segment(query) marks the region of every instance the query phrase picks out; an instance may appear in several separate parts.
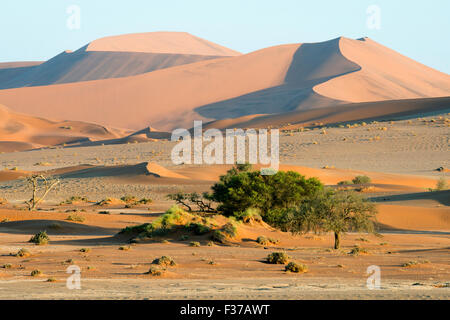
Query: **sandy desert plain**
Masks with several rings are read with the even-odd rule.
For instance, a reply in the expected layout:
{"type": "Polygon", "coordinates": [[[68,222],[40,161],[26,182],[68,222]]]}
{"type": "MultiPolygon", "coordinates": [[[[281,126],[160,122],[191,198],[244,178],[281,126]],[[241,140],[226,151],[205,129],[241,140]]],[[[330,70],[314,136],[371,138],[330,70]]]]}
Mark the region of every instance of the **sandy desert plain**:
{"type": "MultiPolygon", "coordinates": [[[[76,52],[64,52],[48,62],[0,64],[0,117],[0,299],[450,299],[450,189],[434,190],[439,180],[448,180],[450,125],[450,76],[423,66],[366,38],[355,40],[341,38],[318,44],[286,45],[264,49],[244,55],[183,33],[156,33],[107,38],[95,41],[76,52]],[[332,233],[295,235],[277,230],[262,222],[237,223],[237,235],[221,243],[211,241],[211,234],[199,235],[186,231],[130,242],[132,235],[119,233],[123,228],[153,222],[174,204],[166,195],[177,192],[206,192],[232,165],[173,165],[170,152],[176,143],[169,141],[170,130],[179,127],[191,128],[193,119],[203,120],[206,128],[280,128],[280,171],[292,170],[308,177],[318,177],[325,185],[336,187],[338,183],[362,175],[371,177],[370,184],[349,186],[376,202],[378,234],[350,233],[343,236],[341,249],[334,250],[332,233]],[[26,178],[37,172],[60,181],[36,210],[28,211],[25,203],[32,195],[26,178]],[[308,273],[285,272],[284,265],[264,262],[268,254],[282,251],[308,267],[308,273]],[[66,285],[67,269],[71,264],[81,268],[81,290],[69,290],[66,285]],[[381,268],[381,289],[367,289],[367,268],[373,264],[381,268]],[[147,275],[154,259],[169,255],[177,265],[161,268],[161,275],[147,275]],[[45,229],[51,239],[45,246],[29,243],[30,237],[45,229]],[[132,203],[120,200],[124,196],[153,199],[152,203],[132,203]],[[258,244],[259,236],[276,239],[275,244],[258,244]],[[355,246],[365,249],[359,254],[350,253],[355,246]],[[24,256],[16,255],[21,248],[29,251],[24,256]]],[[[225,216],[210,216],[218,228],[227,223],[225,216]]]]}

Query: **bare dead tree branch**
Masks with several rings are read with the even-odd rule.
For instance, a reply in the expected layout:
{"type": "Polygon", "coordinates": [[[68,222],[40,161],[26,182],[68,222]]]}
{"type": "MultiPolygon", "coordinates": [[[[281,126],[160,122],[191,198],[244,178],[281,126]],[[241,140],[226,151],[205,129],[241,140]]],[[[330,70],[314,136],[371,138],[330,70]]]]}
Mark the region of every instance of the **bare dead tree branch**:
{"type": "Polygon", "coordinates": [[[27,177],[27,181],[32,189],[32,196],[30,200],[25,202],[28,206],[29,211],[35,210],[39,204],[43,201],[50,191],[60,183],[60,180],[56,179],[51,181],[43,175],[35,174],[27,177]],[[42,195],[39,197],[40,190],[42,195]]]}

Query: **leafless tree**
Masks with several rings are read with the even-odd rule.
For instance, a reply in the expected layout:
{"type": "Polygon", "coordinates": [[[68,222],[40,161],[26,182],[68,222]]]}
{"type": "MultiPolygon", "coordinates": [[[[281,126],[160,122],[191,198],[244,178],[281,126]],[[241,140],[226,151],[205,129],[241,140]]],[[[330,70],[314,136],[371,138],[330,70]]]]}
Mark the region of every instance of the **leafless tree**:
{"type": "Polygon", "coordinates": [[[41,201],[45,200],[44,199],[53,188],[61,182],[57,179],[50,179],[40,174],[35,174],[27,177],[27,181],[32,189],[32,196],[30,200],[25,202],[28,206],[29,211],[35,210],[41,201]],[[41,196],[37,195],[41,192],[41,196]]]}

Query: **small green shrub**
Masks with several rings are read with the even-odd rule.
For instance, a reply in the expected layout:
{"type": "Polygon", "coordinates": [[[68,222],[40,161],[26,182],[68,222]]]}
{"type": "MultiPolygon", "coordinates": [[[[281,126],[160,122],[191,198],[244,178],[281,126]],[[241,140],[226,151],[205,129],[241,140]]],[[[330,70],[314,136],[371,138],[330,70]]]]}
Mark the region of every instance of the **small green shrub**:
{"type": "Polygon", "coordinates": [[[4,264],[4,266],[3,264],[1,268],[7,269],[11,269],[12,267],[12,265],[10,264],[4,264]]]}
{"type": "Polygon", "coordinates": [[[49,240],[50,240],[46,232],[47,231],[40,231],[40,232],[33,236],[29,241],[31,243],[33,243],[37,245],[44,245],[48,244],[49,240]]]}
{"type": "Polygon", "coordinates": [[[255,208],[248,208],[243,212],[239,212],[234,214],[234,217],[235,215],[236,219],[241,220],[245,223],[257,222],[261,222],[263,220],[260,213],[260,210],[255,208]]]}
{"type": "Polygon", "coordinates": [[[154,276],[161,276],[163,272],[163,271],[159,269],[154,267],[150,267],[149,271],[144,274],[148,274],[154,276]]]}
{"type": "Polygon", "coordinates": [[[367,176],[363,175],[361,176],[357,176],[352,180],[353,184],[367,184],[371,183],[371,178],[367,176]]]}
{"type": "Polygon", "coordinates": [[[338,185],[352,185],[353,183],[354,182],[347,180],[343,180],[345,181],[341,181],[336,184],[338,185]]]}
{"type": "MultiPolygon", "coordinates": [[[[177,231],[189,231],[199,235],[207,233],[211,231],[210,227],[206,225],[207,219],[201,217],[197,215],[188,213],[182,209],[175,205],[174,205],[161,216],[153,222],[135,226],[127,227],[120,231],[121,234],[137,234],[137,238],[140,239],[165,236],[169,233],[173,233],[177,231]]],[[[188,235],[184,235],[179,239],[183,241],[188,239],[188,235]]]]}
{"type": "Polygon", "coordinates": [[[79,203],[85,203],[90,201],[85,197],[75,196],[73,196],[68,199],[60,203],[60,205],[62,205],[67,204],[67,205],[79,203]]]}
{"type": "Polygon", "coordinates": [[[81,247],[80,252],[87,253],[88,253],[92,250],[89,248],[82,248],[81,247]]]}
{"type": "Polygon", "coordinates": [[[78,213],[72,213],[74,214],[70,214],[66,219],[66,220],[76,222],[81,222],[81,223],[85,221],[85,217],[82,216],[77,214],[78,213]]]}
{"type": "Polygon", "coordinates": [[[120,200],[128,204],[132,203],[134,204],[139,200],[134,196],[127,195],[123,197],[120,200]]]}
{"type": "Polygon", "coordinates": [[[268,263],[273,264],[287,264],[290,258],[286,253],[282,252],[274,252],[270,254],[269,254],[266,259],[268,263]]]}
{"type": "Polygon", "coordinates": [[[401,266],[407,268],[413,267],[414,266],[418,266],[418,265],[430,263],[428,260],[424,260],[418,261],[412,260],[414,261],[410,261],[402,264],[401,266]]]}
{"type": "Polygon", "coordinates": [[[192,243],[191,241],[189,245],[192,247],[200,247],[201,246],[200,242],[193,241],[192,243]]]}
{"type": "Polygon", "coordinates": [[[123,204],[123,201],[118,199],[112,198],[106,198],[96,203],[96,205],[100,206],[115,205],[119,204],[123,204]]]}
{"type": "Polygon", "coordinates": [[[447,180],[443,177],[442,177],[437,181],[436,186],[436,190],[438,191],[447,190],[448,188],[447,180]]]}
{"type": "Polygon", "coordinates": [[[40,270],[36,269],[37,270],[33,270],[31,273],[32,278],[33,277],[37,277],[42,275],[42,272],[40,270]]]}
{"type": "Polygon", "coordinates": [[[31,253],[27,250],[28,249],[22,248],[16,253],[11,255],[18,257],[26,257],[31,256],[31,253]]]}
{"type": "Polygon", "coordinates": [[[367,254],[368,252],[368,250],[364,248],[358,247],[360,246],[355,246],[354,249],[353,247],[349,253],[351,255],[358,256],[356,255],[363,254],[367,254]]]}
{"type": "Polygon", "coordinates": [[[224,243],[227,237],[226,236],[221,230],[215,230],[212,235],[211,237],[213,241],[220,243],[224,243]]]}
{"type": "Polygon", "coordinates": [[[299,263],[293,262],[289,262],[287,266],[285,267],[285,271],[288,272],[300,273],[304,273],[308,271],[308,267],[306,265],[299,263]]]}
{"type": "Polygon", "coordinates": [[[235,223],[231,222],[230,222],[226,224],[220,229],[228,236],[228,237],[233,238],[237,236],[237,227],[235,223]]]}
{"type": "Polygon", "coordinates": [[[152,199],[148,198],[143,198],[137,202],[140,204],[145,204],[143,205],[150,204],[154,201],[152,199]]]}
{"type": "Polygon", "coordinates": [[[122,246],[118,248],[119,250],[123,251],[127,251],[131,249],[131,247],[129,246],[122,246]]]}
{"type": "Polygon", "coordinates": [[[279,240],[271,238],[270,238],[263,236],[259,236],[256,241],[258,243],[262,245],[276,244],[280,241],[279,240]]]}
{"type": "Polygon", "coordinates": [[[174,260],[171,257],[167,256],[163,256],[160,258],[154,259],[152,263],[153,264],[154,264],[166,267],[171,266],[175,266],[176,264],[174,260]]]}
{"type": "Polygon", "coordinates": [[[211,230],[211,228],[201,223],[190,223],[187,227],[188,230],[193,232],[197,235],[203,235],[209,233],[211,230]]]}
{"type": "Polygon", "coordinates": [[[220,243],[224,243],[227,239],[231,239],[236,237],[237,235],[237,224],[234,220],[230,219],[230,222],[227,223],[219,229],[214,231],[211,237],[213,241],[220,243]]]}

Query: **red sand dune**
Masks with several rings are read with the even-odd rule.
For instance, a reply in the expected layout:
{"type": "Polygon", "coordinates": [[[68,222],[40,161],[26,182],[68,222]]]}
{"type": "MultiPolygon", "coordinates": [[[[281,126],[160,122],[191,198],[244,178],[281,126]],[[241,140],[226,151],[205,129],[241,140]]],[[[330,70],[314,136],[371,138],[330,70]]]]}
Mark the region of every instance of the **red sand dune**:
{"type": "Polygon", "coordinates": [[[386,120],[394,120],[420,116],[436,113],[444,113],[450,111],[450,97],[443,97],[441,98],[405,99],[345,104],[329,107],[307,110],[301,110],[271,115],[253,115],[236,118],[213,121],[204,125],[203,129],[215,128],[219,129],[232,128],[267,128],[268,126],[279,127],[285,129],[293,129],[301,127],[315,126],[315,123],[322,123],[325,125],[363,121],[377,120],[381,121],[386,120]]]}
{"type": "Polygon", "coordinates": [[[188,178],[165,168],[155,163],[144,162],[139,164],[133,165],[102,166],[88,166],[86,165],[49,171],[49,173],[61,175],[65,178],[81,178],[104,177],[116,177],[120,178],[133,179],[139,176],[151,176],[159,178],[189,179],[188,178]]]}
{"type": "Polygon", "coordinates": [[[150,33],[142,33],[128,34],[116,36],[112,36],[99,39],[92,42],[88,45],[86,51],[101,51],[124,52],[162,53],[198,55],[221,56],[236,56],[241,54],[236,51],[227,48],[184,32],[152,32],[150,33]]]}
{"type": "Polygon", "coordinates": [[[3,69],[0,64],[0,89],[15,88],[31,86],[38,86],[113,78],[126,77],[180,65],[227,56],[235,56],[241,54],[234,51],[186,33],[178,32],[155,32],[151,33],[134,34],[103,38],[94,41],[74,52],[65,51],[46,62],[39,65],[31,63],[24,63],[4,64],[3,69]]]}
{"type": "Polygon", "coordinates": [[[383,225],[383,229],[419,230],[435,231],[440,230],[444,230],[446,231],[450,230],[450,209],[445,207],[437,208],[427,208],[411,206],[379,204],[378,207],[379,212],[376,219],[383,225]]]}
{"type": "MultiPolygon", "coordinates": [[[[293,165],[285,165],[281,164],[278,170],[285,171],[295,171],[307,177],[317,177],[324,183],[328,185],[334,185],[341,181],[350,180],[359,175],[365,175],[369,176],[374,184],[384,185],[393,187],[399,186],[408,190],[412,187],[422,190],[436,186],[436,179],[418,176],[364,171],[333,168],[327,169],[321,169],[305,167],[293,165]]],[[[192,179],[210,181],[217,181],[219,177],[232,167],[232,165],[210,165],[208,166],[191,166],[179,168],[173,168],[172,171],[192,179]]],[[[253,168],[258,169],[264,166],[256,164],[253,168]]]]}
{"type": "Polygon", "coordinates": [[[4,106],[0,105],[0,152],[8,152],[26,150],[39,147],[50,146],[67,143],[73,143],[79,141],[106,139],[116,139],[124,136],[126,132],[116,129],[110,129],[100,125],[93,124],[75,121],[55,121],[16,113],[12,112],[4,106]]]}
{"type": "MultiPolygon", "coordinates": [[[[417,63],[368,39],[354,40],[342,38],[319,43],[284,45],[264,49],[249,54],[198,62],[164,69],[125,78],[99,80],[57,85],[0,90],[0,102],[15,110],[36,115],[92,122],[138,130],[151,124],[159,129],[171,129],[175,127],[191,127],[194,119],[213,120],[242,117],[257,114],[276,114],[325,107],[333,107],[350,102],[362,102],[399,99],[450,96],[450,76],[417,63]]],[[[165,41],[137,44],[138,35],[100,40],[91,47],[97,50],[119,50],[166,51],[165,41]]],[[[385,115],[377,107],[367,110],[367,117],[385,115]]],[[[189,44],[178,52],[193,52],[197,49],[189,44]]],[[[345,116],[354,117],[360,111],[356,108],[345,116]]]]}

